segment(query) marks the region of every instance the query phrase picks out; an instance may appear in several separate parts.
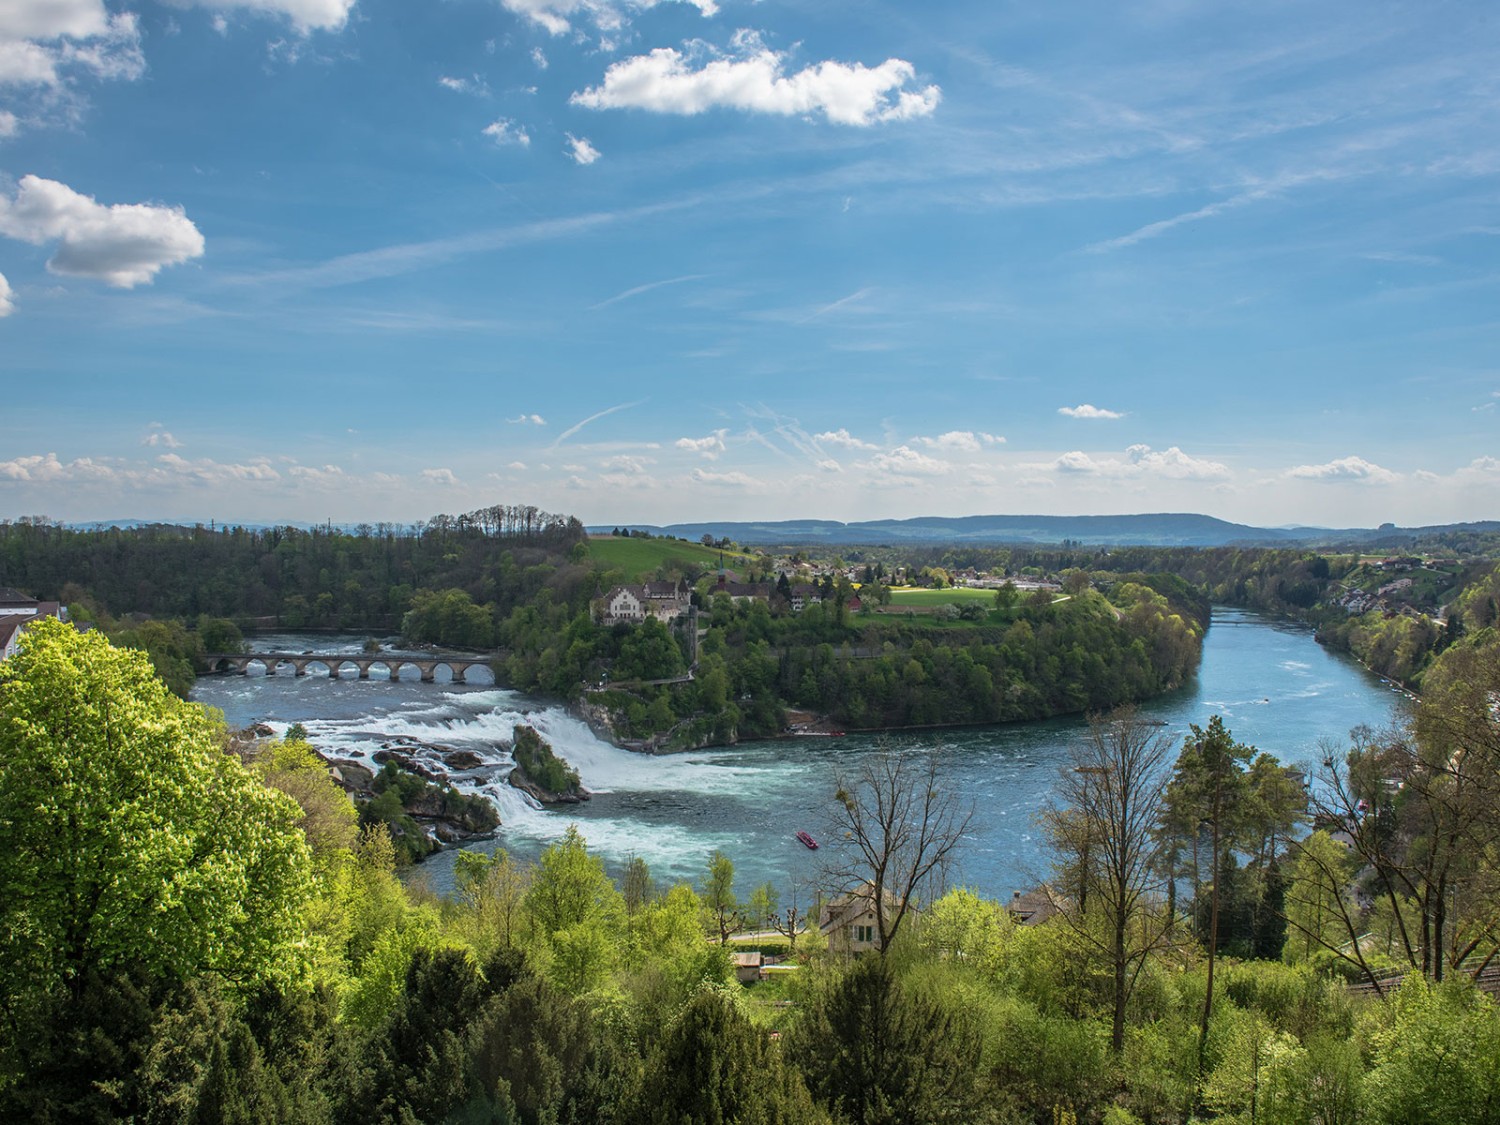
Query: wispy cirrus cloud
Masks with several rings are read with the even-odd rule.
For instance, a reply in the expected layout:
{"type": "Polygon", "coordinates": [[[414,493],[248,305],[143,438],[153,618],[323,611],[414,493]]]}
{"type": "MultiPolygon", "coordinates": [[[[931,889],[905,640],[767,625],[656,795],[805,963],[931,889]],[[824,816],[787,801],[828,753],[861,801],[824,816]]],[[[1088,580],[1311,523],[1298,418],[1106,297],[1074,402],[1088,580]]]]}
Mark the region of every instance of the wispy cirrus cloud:
{"type": "Polygon", "coordinates": [[[625,290],[593,305],[589,306],[590,311],[601,309],[642,294],[665,287],[678,285],[688,282],[702,279],[708,275],[702,274],[691,274],[678,277],[643,284],[625,290]]]}
{"type": "Polygon", "coordinates": [[[540,415],[536,413],[523,413],[513,418],[506,418],[505,421],[510,424],[544,426],[547,424],[544,418],[540,415]]]}
{"type": "Polygon", "coordinates": [[[555,450],[565,441],[573,436],[590,424],[600,419],[621,411],[634,408],[643,404],[648,400],[642,399],[629,402],[621,403],[597,412],[585,418],[567,429],[558,436],[548,448],[555,450]]]}

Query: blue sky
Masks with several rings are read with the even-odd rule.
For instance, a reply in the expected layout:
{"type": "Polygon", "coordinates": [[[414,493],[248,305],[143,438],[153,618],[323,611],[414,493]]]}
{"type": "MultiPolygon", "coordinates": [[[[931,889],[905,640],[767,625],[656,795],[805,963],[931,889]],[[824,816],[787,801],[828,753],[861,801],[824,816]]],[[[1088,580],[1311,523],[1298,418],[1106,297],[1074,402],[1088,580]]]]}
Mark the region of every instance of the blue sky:
{"type": "Polygon", "coordinates": [[[0,517],[400,521],[497,502],[531,502],[597,523],[759,518],[1196,511],[1259,524],[1415,524],[1500,517],[1500,27],[1488,2],[887,3],[841,0],[0,0],[0,517]]]}

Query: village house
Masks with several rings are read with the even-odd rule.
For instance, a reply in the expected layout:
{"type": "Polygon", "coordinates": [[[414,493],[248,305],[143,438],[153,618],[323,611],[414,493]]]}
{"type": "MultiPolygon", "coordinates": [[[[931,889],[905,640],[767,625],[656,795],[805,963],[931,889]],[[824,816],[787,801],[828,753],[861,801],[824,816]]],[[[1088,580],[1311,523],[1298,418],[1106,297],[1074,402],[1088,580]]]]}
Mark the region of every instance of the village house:
{"type": "MultiPolygon", "coordinates": [[[[819,913],[819,929],[825,937],[830,951],[850,955],[880,949],[880,938],[874,903],[874,887],[867,881],[854,889],[824,903],[819,913]]],[[[887,891],[885,895],[887,919],[892,917],[897,907],[896,899],[887,891]]]]}
{"type": "Polygon", "coordinates": [[[595,603],[595,619],[598,624],[608,626],[624,623],[641,624],[650,617],[669,625],[688,612],[691,604],[691,591],[680,583],[649,583],[616,586],[595,603]]]}
{"type": "Polygon", "coordinates": [[[21,635],[27,625],[44,617],[56,617],[64,621],[68,620],[67,608],[56,602],[44,602],[29,598],[12,588],[0,587],[0,661],[7,659],[18,650],[21,635]]]}

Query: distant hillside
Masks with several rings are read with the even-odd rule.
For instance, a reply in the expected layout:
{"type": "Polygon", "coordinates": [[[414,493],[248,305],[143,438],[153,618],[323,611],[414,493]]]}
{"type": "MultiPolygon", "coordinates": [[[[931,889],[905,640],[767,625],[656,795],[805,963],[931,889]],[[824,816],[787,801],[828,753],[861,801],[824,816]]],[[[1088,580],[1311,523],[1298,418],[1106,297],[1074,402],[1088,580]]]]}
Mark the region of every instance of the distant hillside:
{"type": "MultiPolygon", "coordinates": [[[[1064,540],[1086,545],[1183,547],[1327,545],[1381,549],[1444,533],[1463,532],[1493,533],[1500,530],[1500,522],[1492,521],[1402,529],[1388,523],[1376,529],[1260,528],[1188,512],[1111,516],[996,515],[955,517],[924,517],[844,523],[830,520],[736,521],[683,523],[664,526],[632,524],[638,530],[696,540],[706,534],[729,538],[741,544],[780,545],[846,545],[947,543],[994,544],[1061,544],[1064,540]]],[[[590,533],[607,533],[610,528],[590,528],[590,533]]]]}
{"type": "Polygon", "coordinates": [[[675,561],[690,564],[702,570],[716,568],[722,556],[728,566],[737,567],[745,557],[735,552],[724,553],[704,546],[697,542],[685,543],[672,539],[616,538],[607,536],[609,529],[592,531],[590,536],[603,536],[589,541],[589,555],[591,559],[621,570],[628,581],[637,582],[654,573],[665,563],[675,561]]]}

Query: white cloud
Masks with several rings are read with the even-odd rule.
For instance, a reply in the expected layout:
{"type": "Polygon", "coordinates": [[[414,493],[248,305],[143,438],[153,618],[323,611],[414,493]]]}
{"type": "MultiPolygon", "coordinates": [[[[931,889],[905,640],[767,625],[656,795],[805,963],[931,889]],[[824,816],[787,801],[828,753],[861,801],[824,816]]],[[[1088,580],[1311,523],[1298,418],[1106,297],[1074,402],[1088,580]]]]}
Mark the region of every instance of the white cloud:
{"type": "Polygon", "coordinates": [[[15,136],[19,130],[19,119],[11,112],[4,110],[0,110],[0,139],[15,136]]]}
{"type": "Polygon", "coordinates": [[[1058,410],[1059,414],[1077,419],[1119,419],[1125,417],[1123,413],[1084,403],[1076,407],[1063,407],[1058,410]]]}
{"type": "Polygon", "coordinates": [[[241,10],[287,17],[298,31],[304,34],[313,30],[337,31],[343,28],[357,0],[166,0],[174,7],[199,7],[218,12],[241,10]]]}
{"type": "Polygon", "coordinates": [[[590,142],[587,138],[576,137],[570,133],[566,133],[566,138],[569,144],[569,155],[577,164],[585,166],[590,165],[598,160],[602,154],[590,142]]]}
{"type": "Polygon", "coordinates": [[[509,119],[501,118],[493,122],[482,130],[482,135],[489,137],[499,146],[514,144],[523,147],[529,147],[531,140],[526,128],[509,119]]]}
{"type": "Polygon", "coordinates": [[[435,484],[443,486],[454,486],[460,483],[458,479],[450,468],[429,468],[421,471],[419,475],[421,480],[426,483],[435,484]]]}
{"type": "Polygon", "coordinates": [[[44,40],[65,37],[80,39],[101,35],[107,32],[109,17],[102,0],[9,0],[0,6],[0,38],[44,40]]]}
{"type": "Polygon", "coordinates": [[[824,459],[816,462],[816,467],[823,471],[833,473],[840,473],[843,471],[842,466],[837,460],[831,459],[824,459]]]}
{"type": "MultiPolygon", "coordinates": [[[[625,25],[624,5],[613,0],[500,0],[504,8],[537,24],[553,35],[562,35],[573,29],[572,19],[586,20],[602,31],[616,31],[625,25]]],[[[682,0],[696,7],[706,17],[717,14],[717,0],[682,0]]],[[[663,0],[630,0],[628,7],[642,9],[653,8],[663,0]]]]}
{"type": "Polygon", "coordinates": [[[526,463],[519,461],[514,461],[507,464],[506,468],[513,471],[525,471],[527,467],[526,463]]]}
{"type": "Polygon", "coordinates": [[[150,447],[161,447],[169,449],[178,449],[183,444],[177,439],[159,423],[153,423],[149,431],[141,440],[141,444],[150,447]]]}
{"type": "Polygon", "coordinates": [[[978,452],[985,446],[1004,442],[1005,438],[983,432],[959,431],[950,431],[936,437],[914,437],[913,441],[928,448],[939,449],[949,449],[967,452],[978,452]]]}
{"type": "Polygon", "coordinates": [[[644,475],[647,471],[647,466],[654,463],[654,459],[622,454],[603,460],[600,465],[602,470],[625,476],[637,476],[644,475]]]}
{"type": "Polygon", "coordinates": [[[530,56],[534,65],[540,70],[545,70],[549,67],[549,62],[546,55],[540,46],[534,46],[531,51],[530,56]]]}
{"type": "Polygon", "coordinates": [[[16,310],[13,298],[13,291],[4,275],[0,273],[0,318],[8,316],[16,310]]]}
{"type": "Polygon", "coordinates": [[[98,478],[109,475],[109,469],[87,458],[80,459],[65,463],[61,462],[53,451],[45,455],[22,456],[8,461],[0,461],[0,481],[29,482],[48,482],[98,478]]]}
{"type": "Polygon", "coordinates": [[[900,445],[888,452],[880,453],[860,464],[859,468],[903,476],[919,475],[930,476],[946,474],[953,469],[949,463],[928,456],[905,445],[900,445]]]}
{"type": "MultiPolygon", "coordinates": [[[[194,483],[220,485],[231,482],[262,481],[273,481],[281,479],[279,473],[264,458],[245,463],[222,463],[206,458],[189,461],[176,454],[168,453],[156,458],[161,472],[145,474],[145,481],[160,481],[164,475],[176,479],[186,479],[194,483]]],[[[297,476],[302,467],[296,465],[289,471],[297,476]]],[[[139,474],[127,473],[130,478],[140,480],[139,474]]]]}
{"type": "Polygon", "coordinates": [[[101,79],[137,79],[145,72],[137,18],[132,12],[110,16],[98,0],[53,0],[41,3],[6,0],[0,4],[0,86],[66,88],[75,72],[89,73],[101,79]]]}
{"type": "Polygon", "coordinates": [[[349,479],[341,467],[332,464],[319,467],[298,465],[291,466],[288,471],[289,475],[301,482],[324,488],[341,485],[349,479]]]}
{"type": "Polygon", "coordinates": [[[439,77],[438,84],[442,87],[453,92],[481,97],[487,97],[490,93],[489,87],[483,78],[478,75],[474,75],[469,78],[459,78],[445,75],[439,77]]]}
{"type": "Polygon", "coordinates": [[[527,414],[524,413],[514,418],[507,418],[506,423],[511,424],[545,426],[546,422],[544,418],[537,413],[527,414]]]}
{"type": "Polygon", "coordinates": [[[784,72],[785,56],[765,47],[753,33],[740,32],[734,41],[740,58],[715,57],[696,70],[687,56],[673,48],[662,48],[611,64],[600,85],[572,94],[571,102],[591,109],[637,108],[665,114],[696,115],[718,107],[785,116],[820,113],[831,123],[856,126],[923,117],[933,113],[942,97],[937,85],[908,90],[916,69],[906,60],[891,58],[875,67],[826,60],[789,75],[784,72]]]}
{"type": "Polygon", "coordinates": [[[1286,474],[1290,478],[1333,482],[1348,481],[1375,484],[1390,484],[1402,479],[1399,474],[1356,456],[1350,456],[1319,465],[1301,465],[1288,470],[1286,474]]]}
{"type": "Polygon", "coordinates": [[[203,255],[205,239],[181,209],[151,204],[118,204],[107,207],[59,182],[28,175],[21,180],[14,200],[0,195],[0,234],[33,244],[55,240],[60,243],[47,268],[57,274],[95,278],[117,287],[128,288],[151,281],[161,268],[203,255]]]}
{"type": "Polygon", "coordinates": [[[711,434],[701,438],[680,438],[675,443],[676,448],[698,453],[708,459],[713,460],[725,449],[724,438],[727,430],[721,429],[711,434]]]}
{"type": "Polygon", "coordinates": [[[859,450],[875,450],[879,448],[876,444],[866,442],[853,436],[844,427],[838,430],[819,433],[814,436],[814,440],[821,443],[859,450]]]}
{"type": "Polygon", "coordinates": [[[728,487],[750,488],[755,487],[756,481],[745,473],[738,471],[733,471],[721,473],[707,471],[700,469],[694,469],[690,475],[693,481],[700,484],[728,487]]]}
{"type": "Polygon", "coordinates": [[[1053,470],[1061,473],[1118,478],[1154,477],[1167,479],[1208,481],[1228,479],[1232,474],[1227,466],[1210,460],[1192,457],[1175,446],[1163,451],[1154,451],[1148,445],[1138,444],[1127,448],[1124,458],[1095,458],[1081,451],[1071,451],[1063,454],[1050,464],[1053,470]]]}

